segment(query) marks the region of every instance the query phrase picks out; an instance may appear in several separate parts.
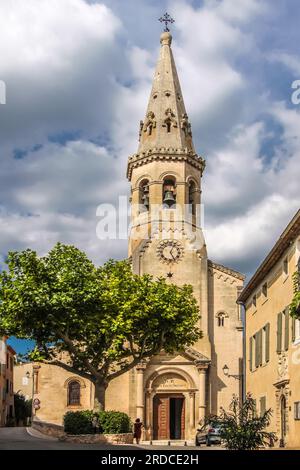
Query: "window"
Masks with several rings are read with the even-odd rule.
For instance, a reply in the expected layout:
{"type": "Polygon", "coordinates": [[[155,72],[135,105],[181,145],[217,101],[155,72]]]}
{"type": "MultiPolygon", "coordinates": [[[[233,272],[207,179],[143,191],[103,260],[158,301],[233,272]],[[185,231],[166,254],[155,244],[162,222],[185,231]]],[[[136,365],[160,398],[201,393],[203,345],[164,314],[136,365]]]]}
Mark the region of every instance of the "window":
{"type": "Polygon", "coordinates": [[[292,318],[292,341],[300,342],[300,320],[298,319],[292,318]]]}
{"type": "Polygon", "coordinates": [[[255,294],[252,299],[252,303],[255,308],[256,308],[257,304],[257,297],[255,294]]]}
{"type": "Polygon", "coordinates": [[[225,323],[225,315],[224,313],[220,313],[219,315],[218,313],[217,320],[218,327],[224,327],[225,323]]]}
{"type": "Polygon", "coordinates": [[[287,351],[289,347],[289,321],[290,317],[289,313],[289,309],[288,307],[282,312],[278,313],[277,318],[277,353],[281,353],[283,351],[287,351]]]}
{"type": "Polygon", "coordinates": [[[268,287],[267,283],[264,283],[263,287],[262,285],[262,292],[264,297],[267,298],[268,294],[268,287]]]}
{"type": "Polygon", "coordinates": [[[262,328],[254,335],[249,339],[249,362],[250,372],[261,366],[269,362],[270,354],[270,323],[268,323],[262,328]]]}
{"type": "Polygon", "coordinates": [[[300,402],[295,402],[294,405],[294,419],[296,420],[300,420],[300,402]]]}
{"type": "Polygon", "coordinates": [[[260,416],[262,417],[266,411],[266,397],[264,396],[260,398],[260,416]]]}
{"type": "Polygon", "coordinates": [[[288,274],[288,258],[286,257],[283,262],[283,272],[286,277],[288,274]]]}
{"type": "Polygon", "coordinates": [[[78,381],[72,380],[68,385],[68,405],[72,406],[79,405],[80,405],[80,384],[78,381]]]}

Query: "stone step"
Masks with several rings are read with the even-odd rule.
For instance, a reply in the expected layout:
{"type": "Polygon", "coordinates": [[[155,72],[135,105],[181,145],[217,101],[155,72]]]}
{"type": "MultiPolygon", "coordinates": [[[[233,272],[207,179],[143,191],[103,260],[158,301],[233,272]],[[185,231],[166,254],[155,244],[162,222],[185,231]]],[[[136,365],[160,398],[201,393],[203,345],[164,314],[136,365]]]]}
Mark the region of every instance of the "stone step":
{"type": "Polygon", "coordinates": [[[150,441],[142,441],[141,444],[142,445],[163,446],[194,446],[194,441],[192,440],[154,440],[150,441]]]}

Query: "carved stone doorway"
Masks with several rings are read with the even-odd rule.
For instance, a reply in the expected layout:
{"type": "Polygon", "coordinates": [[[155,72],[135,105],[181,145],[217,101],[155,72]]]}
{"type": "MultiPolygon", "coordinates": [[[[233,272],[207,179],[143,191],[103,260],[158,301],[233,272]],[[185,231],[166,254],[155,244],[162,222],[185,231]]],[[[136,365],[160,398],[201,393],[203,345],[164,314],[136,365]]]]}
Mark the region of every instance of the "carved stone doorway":
{"type": "Polygon", "coordinates": [[[184,439],[185,435],[185,397],[181,394],[156,394],[153,399],[153,438],[158,440],[175,439],[184,439]]]}

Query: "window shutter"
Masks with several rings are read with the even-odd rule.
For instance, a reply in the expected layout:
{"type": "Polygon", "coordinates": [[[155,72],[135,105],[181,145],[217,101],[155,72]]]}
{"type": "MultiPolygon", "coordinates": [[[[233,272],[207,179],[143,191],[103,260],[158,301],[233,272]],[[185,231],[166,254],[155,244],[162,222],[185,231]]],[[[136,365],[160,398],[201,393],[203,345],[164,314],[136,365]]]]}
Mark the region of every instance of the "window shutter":
{"type": "Polygon", "coordinates": [[[285,351],[287,351],[289,347],[289,312],[288,308],[286,308],[284,313],[285,321],[285,330],[284,343],[284,347],[285,351]]]}
{"type": "Polygon", "coordinates": [[[250,337],[249,340],[249,353],[250,367],[250,371],[254,370],[253,369],[253,337],[250,337]]]}
{"type": "Polygon", "coordinates": [[[293,316],[292,321],[292,341],[294,342],[296,338],[296,320],[293,316]]]}
{"type": "Polygon", "coordinates": [[[267,323],[266,327],[265,328],[265,358],[266,362],[269,362],[270,356],[270,323],[267,323]]]}
{"type": "Polygon", "coordinates": [[[282,313],[280,312],[277,316],[277,353],[279,353],[281,352],[282,338],[282,313]]]}
{"type": "Polygon", "coordinates": [[[266,397],[264,396],[260,398],[260,416],[262,417],[266,411],[266,397]]]}
{"type": "Polygon", "coordinates": [[[259,332],[259,365],[261,366],[263,362],[262,351],[263,353],[262,343],[263,337],[263,333],[262,328],[259,332]]]}
{"type": "Polygon", "coordinates": [[[255,341],[255,368],[259,367],[259,333],[257,333],[254,335],[255,341]]]}

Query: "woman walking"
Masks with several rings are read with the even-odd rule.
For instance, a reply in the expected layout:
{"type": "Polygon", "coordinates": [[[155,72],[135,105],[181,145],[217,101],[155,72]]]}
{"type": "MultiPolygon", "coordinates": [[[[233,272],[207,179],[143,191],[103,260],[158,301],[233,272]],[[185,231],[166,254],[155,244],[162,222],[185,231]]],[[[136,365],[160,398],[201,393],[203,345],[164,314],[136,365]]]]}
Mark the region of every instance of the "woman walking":
{"type": "Polygon", "coordinates": [[[135,421],[134,426],[134,439],[136,439],[136,443],[139,444],[141,438],[142,430],[143,425],[139,418],[138,417],[135,421]]]}

